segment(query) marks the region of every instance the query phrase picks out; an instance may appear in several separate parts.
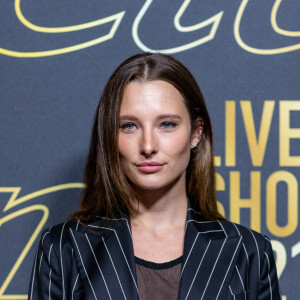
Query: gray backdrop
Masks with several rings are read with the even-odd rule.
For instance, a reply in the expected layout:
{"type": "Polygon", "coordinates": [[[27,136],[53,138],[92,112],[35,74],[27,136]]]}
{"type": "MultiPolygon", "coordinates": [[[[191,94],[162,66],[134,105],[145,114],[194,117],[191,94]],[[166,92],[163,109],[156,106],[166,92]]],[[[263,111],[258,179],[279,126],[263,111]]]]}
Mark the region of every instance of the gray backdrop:
{"type": "Polygon", "coordinates": [[[1,140],[0,167],[0,299],[26,299],[30,273],[41,230],[62,221],[77,208],[82,188],[82,175],[88,148],[92,122],[100,94],[110,74],[125,58],[142,51],[159,51],[172,54],[186,65],[195,76],[204,94],[213,123],[218,177],[218,199],[226,217],[268,235],[272,240],[282,292],[288,300],[299,299],[300,231],[298,227],[299,213],[300,119],[299,80],[300,0],[245,0],[227,1],[205,0],[123,1],[75,0],[42,0],[38,1],[2,0],[0,4],[0,136],[1,140]]]}

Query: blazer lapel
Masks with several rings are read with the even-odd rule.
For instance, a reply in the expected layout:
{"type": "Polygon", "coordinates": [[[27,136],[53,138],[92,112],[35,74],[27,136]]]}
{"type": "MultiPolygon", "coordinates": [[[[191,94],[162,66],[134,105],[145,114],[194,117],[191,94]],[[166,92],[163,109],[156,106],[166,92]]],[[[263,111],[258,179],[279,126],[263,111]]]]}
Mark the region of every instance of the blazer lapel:
{"type": "Polygon", "coordinates": [[[231,274],[235,265],[241,245],[241,237],[228,235],[223,226],[221,221],[204,221],[200,213],[195,212],[192,208],[188,209],[185,237],[182,269],[179,293],[179,300],[190,299],[224,299],[228,289],[228,282],[231,278],[231,274]]]}
{"type": "Polygon", "coordinates": [[[82,227],[77,230],[71,229],[69,233],[73,246],[75,256],[81,280],[87,299],[129,299],[138,300],[138,294],[135,265],[133,251],[132,239],[128,219],[122,219],[114,220],[108,224],[103,223],[103,219],[90,225],[94,230],[89,229],[82,227]],[[100,230],[100,224],[102,229],[100,230]]]}
{"type": "MultiPolygon", "coordinates": [[[[139,300],[131,232],[128,219],[112,220],[109,225],[103,224],[103,220],[90,225],[94,230],[82,227],[77,230],[69,229],[70,236],[80,277],[87,299],[122,299],[139,300]]],[[[228,290],[228,286],[241,246],[242,237],[238,236],[231,230],[227,230],[228,222],[224,221],[207,221],[203,220],[201,213],[195,212],[192,208],[188,208],[182,268],[178,300],[193,299],[224,299],[228,290]]]]}

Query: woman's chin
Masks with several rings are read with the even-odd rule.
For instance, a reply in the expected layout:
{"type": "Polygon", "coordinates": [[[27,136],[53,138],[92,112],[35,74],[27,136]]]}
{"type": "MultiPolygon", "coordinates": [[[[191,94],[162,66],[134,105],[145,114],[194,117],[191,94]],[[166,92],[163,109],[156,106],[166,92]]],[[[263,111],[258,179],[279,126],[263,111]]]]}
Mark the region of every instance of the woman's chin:
{"type": "MultiPolygon", "coordinates": [[[[176,190],[176,186],[180,185],[180,180],[181,176],[178,177],[168,181],[166,179],[165,181],[161,180],[155,180],[139,181],[131,182],[135,190],[152,191],[160,191],[165,192],[175,188],[176,190]]],[[[185,180],[183,180],[183,185],[185,189],[185,180]]]]}

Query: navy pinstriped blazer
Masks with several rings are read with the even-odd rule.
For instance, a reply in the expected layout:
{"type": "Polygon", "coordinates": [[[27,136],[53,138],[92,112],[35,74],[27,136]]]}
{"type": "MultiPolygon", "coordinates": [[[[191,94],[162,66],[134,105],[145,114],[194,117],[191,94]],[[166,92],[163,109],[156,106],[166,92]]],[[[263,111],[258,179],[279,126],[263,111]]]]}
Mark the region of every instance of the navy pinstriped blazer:
{"type": "MultiPolygon", "coordinates": [[[[103,217],[90,224],[91,230],[71,221],[44,231],[36,256],[29,289],[29,299],[49,299],[54,300],[85,299],[118,300],[122,299],[135,300],[139,299],[131,233],[128,219],[124,218],[113,220],[110,225],[100,230],[96,230],[103,222],[103,217]]],[[[204,221],[200,213],[188,208],[182,268],[178,300],[193,299],[233,299],[237,300],[244,299],[271,299],[275,300],[280,299],[280,295],[274,260],[271,245],[268,238],[242,226],[226,221],[204,221]]]]}

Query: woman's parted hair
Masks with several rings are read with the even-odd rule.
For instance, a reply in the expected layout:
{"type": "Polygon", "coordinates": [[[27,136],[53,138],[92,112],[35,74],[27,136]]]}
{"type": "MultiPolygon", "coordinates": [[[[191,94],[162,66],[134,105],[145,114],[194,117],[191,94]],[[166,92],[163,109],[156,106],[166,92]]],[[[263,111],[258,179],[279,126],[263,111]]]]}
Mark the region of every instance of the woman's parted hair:
{"type": "Polygon", "coordinates": [[[196,210],[200,210],[206,219],[211,220],[224,218],[219,214],[217,208],[213,151],[212,128],[208,112],[200,89],[194,78],[184,65],[170,56],[158,53],[143,53],[131,57],[126,60],[114,71],[105,87],[97,108],[92,132],[90,148],[85,169],[85,185],[79,210],[72,214],[70,218],[86,222],[92,220],[99,214],[108,218],[113,218],[117,216],[132,215],[136,213],[134,208],[137,201],[134,191],[127,180],[121,168],[118,146],[119,116],[120,105],[124,89],[129,82],[137,80],[144,81],[163,80],[173,85],[182,95],[189,113],[193,130],[197,119],[201,118],[203,122],[203,129],[200,142],[197,147],[191,150],[191,156],[187,171],[187,193],[192,205],[196,210]]]}

